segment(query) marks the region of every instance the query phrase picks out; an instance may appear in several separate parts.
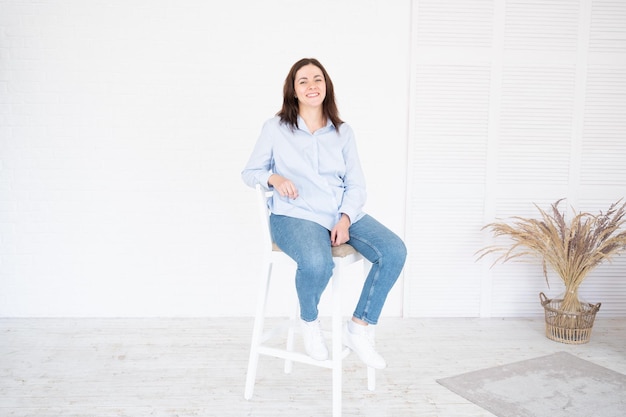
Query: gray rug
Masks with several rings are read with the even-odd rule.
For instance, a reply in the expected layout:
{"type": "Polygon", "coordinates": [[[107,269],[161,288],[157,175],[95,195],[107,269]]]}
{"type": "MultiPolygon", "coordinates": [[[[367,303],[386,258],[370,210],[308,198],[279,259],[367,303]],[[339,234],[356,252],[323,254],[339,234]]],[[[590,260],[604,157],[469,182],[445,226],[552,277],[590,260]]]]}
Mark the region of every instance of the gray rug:
{"type": "Polygon", "coordinates": [[[456,376],[437,380],[443,386],[499,417],[626,417],[626,375],[619,373],[584,360],[565,352],[559,353],[497,367],[471,372],[456,376]]]}

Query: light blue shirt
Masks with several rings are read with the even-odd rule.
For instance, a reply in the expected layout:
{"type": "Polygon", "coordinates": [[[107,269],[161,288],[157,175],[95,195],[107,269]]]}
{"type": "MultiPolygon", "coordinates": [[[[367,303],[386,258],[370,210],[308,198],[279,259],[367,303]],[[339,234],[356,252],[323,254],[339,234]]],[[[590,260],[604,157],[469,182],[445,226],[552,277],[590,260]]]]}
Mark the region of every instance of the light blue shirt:
{"type": "Polygon", "coordinates": [[[353,224],[366,214],[362,211],[366,198],[365,180],[361,166],[352,129],[344,122],[338,130],[329,120],[326,126],[311,134],[302,118],[298,117],[298,128],[292,131],[288,125],[281,123],[279,117],[274,117],[265,123],[250,158],[241,175],[244,182],[253,188],[257,183],[268,189],[268,178],[275,173],[292,181],[298,190],[298,198],[281,197],[276,191],[270,201],[270,209],[272,213],[313,221],[331,230],[339,220],[343,212],[348,216],[353,224]]]}

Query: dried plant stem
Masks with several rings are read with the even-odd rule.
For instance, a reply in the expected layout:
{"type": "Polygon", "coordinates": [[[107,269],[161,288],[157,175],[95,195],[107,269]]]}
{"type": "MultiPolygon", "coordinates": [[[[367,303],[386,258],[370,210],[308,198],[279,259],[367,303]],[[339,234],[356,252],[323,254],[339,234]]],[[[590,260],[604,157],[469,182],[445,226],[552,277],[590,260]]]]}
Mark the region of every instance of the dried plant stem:
{"type": "Polygon", "coordinates": [[[559,327],[570,328],[579,328],[584,318],[580,313],[585,311],[582,304],[578,297],[578,290],[574,291],[567,291],[564,296],[563,300],[560,305],[560,309],[563,314],[557,316],[555,324],[559,327]]]}
{"type": "Polygon", "coordinates": [[[561,304],[561,309],[565,312],[570,312],[574,313],[582,311],[582,304],[578,296],[578,291],[567,291],[564,296],[564,298],[561,304]]]}

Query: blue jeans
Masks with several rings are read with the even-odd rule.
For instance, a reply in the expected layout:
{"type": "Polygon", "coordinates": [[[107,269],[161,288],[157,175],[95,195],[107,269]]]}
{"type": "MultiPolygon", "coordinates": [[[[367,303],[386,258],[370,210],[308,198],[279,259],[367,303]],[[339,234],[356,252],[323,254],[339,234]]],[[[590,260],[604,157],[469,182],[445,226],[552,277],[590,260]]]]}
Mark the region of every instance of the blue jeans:
{"type": "MultiPolygon", "coordinates": [[[[334,266],[331,252],[330,231],[317,223],[311,221],[280,215],[271,214],[270,221],[272,236],[276,244],[297,263],[296,286],[300,306],[301,318],[305,321],[317,320],[318,315],[318,305],[322,294],[329,282],[334,266]]],[[[406,258],[407,250],[402,240],[394,233],[367,214],[349,228],[350,240],[347,242],[373,264],[364,283],[360,297],[353,316],[370,324],[377,324],[382,309],[389,292],[399,277],[406,258]]]]}

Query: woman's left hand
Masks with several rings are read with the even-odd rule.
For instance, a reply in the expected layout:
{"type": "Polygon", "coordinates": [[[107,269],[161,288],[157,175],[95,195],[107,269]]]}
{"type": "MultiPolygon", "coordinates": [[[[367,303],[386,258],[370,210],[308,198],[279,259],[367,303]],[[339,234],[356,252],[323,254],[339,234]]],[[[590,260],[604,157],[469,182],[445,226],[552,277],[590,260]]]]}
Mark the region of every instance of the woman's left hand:
{"type": "Polygon", "coordinates": [[[345,243],[350,239],[349,232],[349,228],[351,224],[349,217],[345,214],[342,214],[341,218],[337,224],[332,228],[330,235],[331,242],[331,246],[338,246],[345,243]]]}

